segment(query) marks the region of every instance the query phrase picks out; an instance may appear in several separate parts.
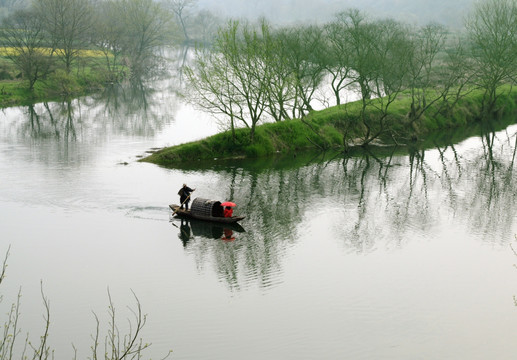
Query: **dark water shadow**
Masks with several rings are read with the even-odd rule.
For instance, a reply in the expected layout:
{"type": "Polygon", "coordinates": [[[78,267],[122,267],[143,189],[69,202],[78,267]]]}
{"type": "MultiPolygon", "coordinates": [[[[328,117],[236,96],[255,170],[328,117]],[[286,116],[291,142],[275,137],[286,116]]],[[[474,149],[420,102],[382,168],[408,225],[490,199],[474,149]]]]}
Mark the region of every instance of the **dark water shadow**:
{"type": "Polygon", "coordinates": [[[223,224],[212,222],[193,219],[177,218],[171,218],[171,224],[179,230],[178,235],[185,247],[187,246],[191,239],[197,239],[201,238],[206,239],[213,239],[222,240],[227,242],[236,240],[236,235],[240,233],[244,233],[245,231],[244,227],[237,223],[229,224],[223,224]]]}

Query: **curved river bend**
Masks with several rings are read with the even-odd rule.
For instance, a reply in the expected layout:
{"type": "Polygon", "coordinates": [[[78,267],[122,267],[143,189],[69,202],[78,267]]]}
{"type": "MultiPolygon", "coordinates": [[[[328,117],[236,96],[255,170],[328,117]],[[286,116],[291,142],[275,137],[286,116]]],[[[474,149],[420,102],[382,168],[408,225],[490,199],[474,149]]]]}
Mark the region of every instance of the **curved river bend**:
{"type": "Polygon", "coordinates": [[[517,259],[510,246],[515,243],[517,180],[514,168],[517,127],[408,155],[364,154],[348,158],[338,154],[324,157],[310,156],[214,164],[198,169],[168,169],[135,161],[149,149],[201,138],[219,131],[216,123],[181,103],[165,84],[156,84],[159,90],[125,89],[73,101],[7,109],[0,114],[0,250],[4,253],[11,246],[6,279],[1,285],[3,297],[0,312],[5,315],[21,287],[21,329],[36,341],[43,327],[40,280],[51,307],[50,343],[58,359],[73,358],[73,343],[80,358],[88,358],[95,326],[94,312],[100,318],[102,334],[108,323],[108,290],[116,308],[121,332],[126,331],[126,319],[132,316],[127,306],[135,308],[134,291],[148,317],[142,338],[152,344],[144,358],[160,359],[172,348],[172,359],[511,359],[517,354],[517,309],[513,301],[517,290],[517,259]],[[183,182],[197,189],[194,196],[237,202],[235,213],[246,215],[241,229],[230,229],[201,222],[170,221],[167,204],[178,201],[177,191],[183,182]]]}

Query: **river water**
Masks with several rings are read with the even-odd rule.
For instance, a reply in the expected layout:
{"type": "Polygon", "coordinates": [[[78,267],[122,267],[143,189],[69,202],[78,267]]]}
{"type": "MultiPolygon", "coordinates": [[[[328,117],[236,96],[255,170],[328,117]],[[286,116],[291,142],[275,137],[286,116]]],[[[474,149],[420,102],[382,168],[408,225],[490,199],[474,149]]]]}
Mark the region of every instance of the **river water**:
{"type": "Polygon", "coordinates": [[[35,343],[44,326],[41,287],[50,304],[51,323],[49,342],[57,359],[73,358],[75,346],[79,360],[89,358],[98,315],[102,344],[108,331],[108,292],[113,302],[121,335],[127,333],[137,297],[148,320],[140,336],[150,345],[143,358],[160,359],[172,349],[172,359],[514,359],[517,352],[517,308],[513,300],[517,292],[517,257],[511,249],[516,246],[517,178],[514,169],[517,127],[423,151],[358,153],[352,156],[311,154],[251,161],[190,164],[181,169],[169,169],[136,161],[151,149],[197,139],[219,131],[216,122],[184,104],[164,82],[149,87],[125,88],[72,101],[6,109],[0,113],[0,252],[5,253],[10,246],[6,278],[1,285],[1,314],[5,314],[21,290],[20,348],[27,332],[35,343]],[[235,213],[246,216],[241,228],[225,228],[208,223],[171,220],[168,204],[178,202],[177,192],[183,182],[196,189],[194,197],[235,201],[235,213]]]}

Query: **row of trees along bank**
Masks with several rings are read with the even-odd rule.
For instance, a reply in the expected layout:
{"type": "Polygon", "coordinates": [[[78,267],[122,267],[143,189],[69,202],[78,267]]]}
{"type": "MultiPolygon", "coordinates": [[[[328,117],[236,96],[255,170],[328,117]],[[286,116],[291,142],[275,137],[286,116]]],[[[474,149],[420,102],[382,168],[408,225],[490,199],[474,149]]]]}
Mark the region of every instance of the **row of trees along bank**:
{"type": "MultiPolygon", "coordinates": [[[[102,82],[116,82],[128,76],[140,77],[155,67],[158,59],[156,51],[157,47],[174,44],[182,41],[174,11],[175,0],[158,3],[152,0],[34,0],[29,5],[14,12],[4,19],[0,33],[0,41],[4,48],[0,56],[8,59],[16,66],[22,79],[26,81],[31,92],[39,81],[48,82],[50,78],[57,79],[63,86],[64,93],[70,82],[79,79],[86,82],[93,81],[92,77],[100,75],[102,82]]],[[[3,75],[7,76],[4,64],[3,75]]]]}
{"type": "MultiPolygon", "coordinates": [[[[382,136],[396,137],[391,124],[390,113],[395,100],[404,99],[408,109],[403,119],[408,127],[417,130],[424,117],[452,114],[459,101],[471,92],[482,93],[478,118],[489,118],[500,110],[498,98],[504,92],[501,86],[515,83],[517,71],[517,0],[485,0],[474,7],[466,19],[464,32],[454,34],[438,24],[416,27],[388,19],[370,19],[362,12],[352,9],[337,14],[334,20],[321,26],[310,25],[275,28],[264,19],[258,24],[231,21],[219,31],[211,50],[197,49],[194,64],[186,69],[188,82],[186,98],[200,108],[226,119],[235,142],[237,127],[248,128],[249,142],[253,143],[257,124],[264,120],[280,122],[297,118],[303,121],[312,110],[311,104],[318,88],[330,85],[337,105],[342,104],[342,94],[347,91],[359,94],[360,108],[350,123],[362,128],[362,144],[365,145],[382,136]]],[[[344,137],[350,130],[345,125],[344,137]]]]}

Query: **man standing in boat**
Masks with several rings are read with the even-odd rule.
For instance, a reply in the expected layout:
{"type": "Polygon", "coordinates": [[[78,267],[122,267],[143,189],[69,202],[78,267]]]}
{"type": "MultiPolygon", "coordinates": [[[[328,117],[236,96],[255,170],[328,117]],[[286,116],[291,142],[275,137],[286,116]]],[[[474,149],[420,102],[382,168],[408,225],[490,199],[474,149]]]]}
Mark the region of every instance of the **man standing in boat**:
{"type": "Polygon", "coordinates": [[[186,210],[188,211],[188,205],[190,201],[190,196],[193,191],[195,191],[195,189],[192,189],[185,184],[183,184],[183,187],[178,191],[178,195],[180,195],[180,209],[183,209],[183,205],[185,205],[186,210]]]}

